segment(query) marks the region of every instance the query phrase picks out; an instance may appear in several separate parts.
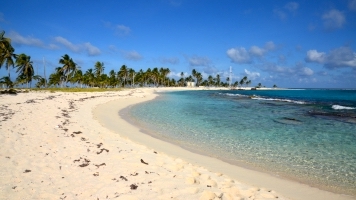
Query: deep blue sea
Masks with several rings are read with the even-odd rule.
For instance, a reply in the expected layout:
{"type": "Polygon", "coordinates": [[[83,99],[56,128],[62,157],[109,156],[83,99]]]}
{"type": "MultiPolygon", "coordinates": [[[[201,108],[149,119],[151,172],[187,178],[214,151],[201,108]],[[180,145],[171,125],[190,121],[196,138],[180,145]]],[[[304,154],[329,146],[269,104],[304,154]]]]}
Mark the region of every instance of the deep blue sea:
{"type": "Polygon", "coordinates": [[[256,91],[224,90],[216,91],[212,90],[168,92],[161,93],[157,99],[134,106],[130,110],[131,119],[145,130],[157,137],[196,152],[205,154],[238,165],[251,168],[301,182],[327,190],[349,194],[356,195],[356,90],[299,89],[301,90],[260,90],[256,91]]]}

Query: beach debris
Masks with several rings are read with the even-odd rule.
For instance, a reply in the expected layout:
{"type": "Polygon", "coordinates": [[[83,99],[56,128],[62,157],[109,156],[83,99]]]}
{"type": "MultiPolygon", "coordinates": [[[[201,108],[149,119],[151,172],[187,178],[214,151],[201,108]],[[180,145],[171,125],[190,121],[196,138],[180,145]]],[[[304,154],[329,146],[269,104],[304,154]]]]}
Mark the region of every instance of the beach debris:
{"type": "Polygon", "coordinates": [[[102,148],[102,150],[101,148],[99,152],[96,153],[99,154],[100,154],[104,151],[109,152],[109,150],[104,148],[102,148]]]}
{"type": "Polygon", "coordinates": [[[96,176],[99,176],[99,172],[96,172],[92,175],[96,176]]]}
{"type": "Polygon", "coordinates": [[[148,163],[147,163],[142,159],[141,158],[141,163],[146,164],[144,165],[148,165],[148,163]]]}
{"type": "Polygon", "coordinates": [[[97,143],[97,148],[100,148],[103,144],[104,143],[99,143],[98,145],[97,143]]]}
{"type": "Polygon", "coordinates": [[[78,132],[72,132],[75,134],[81,134],[83,132],[80,131],[76,131],[78,132]]]}
{"type": "Polygon", "coordinates": [[[131,184],[130,187],[131,190],[135,190],[139,187],[137,185],[133,184],[131,184]]]}
{"type": "Polygon", "coordinates": [[[137,176],[138,174],[136,171],[134,174],[130,174],[130,176],[137,176]]]}
{"type": "Polygon", "coordinates": [[[32,171],[27,169],[22,173],[27,173],[32,171]]]}
{"type": "Polygon", "coordinates": [[[101,166],[105,166],[104,165],[106,166],[106,164],[104,163],[98,165],[94,165],[98,168],[101,166]]]}
{"type": "Polygon", "coordinates": [[[158,152],[154,151],[155,154],[158,154],[156,153],[158,152]]]}
{"type": "Polygon", "coordinates": [[[17,186],[13,186],[15,187],[12,187],[12,189],[16,189],[17,186]]]}
{"type": "Polygon", "coordinates": [[[121,179],[127,181],[129,180],[123,176],[120,176],[121,179]]]}

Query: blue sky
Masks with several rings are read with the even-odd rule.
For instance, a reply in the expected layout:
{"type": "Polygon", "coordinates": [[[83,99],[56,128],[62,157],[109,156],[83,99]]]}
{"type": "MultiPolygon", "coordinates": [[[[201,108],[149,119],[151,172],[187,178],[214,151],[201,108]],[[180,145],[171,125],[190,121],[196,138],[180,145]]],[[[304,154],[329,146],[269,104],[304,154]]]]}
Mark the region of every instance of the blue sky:
{"type": "MultiPolygon", "coordinates": [[[[252,85],[262,84],[270,88],[274,83],[280,87],[289,87],[356,88],[356,0],[311,0],[294,1],[272,0],[151,0],[114,0],[100,1],[35,0],[31,1],[3,0],[0,9],[0,29],[6,31],[5,36],[11,38],[16,54],[24,53],[30,55],[36,69],[43,73],[43,56],[46,62],[47,74],[60,65],[57,61],[66,53],[85,71],[99,61],[104,63],[106,74],[112,69],[116,71],[124,64],[136,70],[158,67],[171,68],[170,77],[178,79],[180,72],[190,74],[193,68],[202,73],[204,77],[219,74],[225,81],[231,65],[233,72],[233,81],[238,80],[245,76],[252,80],[252,85]]],[[[0,69],[0,77],[5,76],[7,72],[4,67],[0,69]]]]}

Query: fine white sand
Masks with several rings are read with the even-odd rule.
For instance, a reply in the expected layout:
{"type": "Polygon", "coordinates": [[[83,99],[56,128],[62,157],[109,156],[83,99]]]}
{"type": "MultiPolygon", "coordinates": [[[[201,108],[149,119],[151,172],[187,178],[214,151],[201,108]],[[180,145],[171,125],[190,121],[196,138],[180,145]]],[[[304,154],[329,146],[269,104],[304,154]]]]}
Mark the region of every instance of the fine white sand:
{"type": "Polygon", "coordinates": [[[258,172],[231,165],[215,159],[192,153],[181,148],[154,138],[141,132],[138,128],[128,123],[118,115],[119,110],[134,104],[153,99],[158,95],[153,92],[166,89],[136,89],[117,92],[85,93],[54,93],[42,92],[21,93],[15,96],[9,95],[0,95],[0,199],[277,199],[354,199],[351,197],[327,192],[258,172]]]}

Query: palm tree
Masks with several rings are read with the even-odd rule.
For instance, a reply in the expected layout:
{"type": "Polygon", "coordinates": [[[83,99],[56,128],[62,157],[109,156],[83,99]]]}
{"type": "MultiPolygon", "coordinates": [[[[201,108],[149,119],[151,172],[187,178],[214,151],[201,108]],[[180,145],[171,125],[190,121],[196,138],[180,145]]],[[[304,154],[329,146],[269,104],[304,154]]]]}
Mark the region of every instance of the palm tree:
{"type": "Polygon", "coordinates": [[[216,83],[219,88],[220,85],[220,75],[218,73],[216,76],[216,83]]]}
{"type": "Polygon", "coordinates": [[[59,63],[63,65],[61,69],[61,70],[64,74],[65,78],[65,81],[63,82],[67,83],[69,79],[69,77],[74,75],[74,74],[78,69],[77,65],[66,53],[59,61],[59,63]]]}
{"type": "Polygon", "coordinates": [[[94,68],[94,72],[96,77],[100,77],[102,73],[103,75],[104,71],[104,63],[102,62],[97,61],[95,64],[94,68]]]}
{"type": "Polygon", "coordinates": [[[4,36],[5,32],[3,30],[0,34],[0,69],[4,64],[8,72],[8,76],[10,80],[10,67],[13,66],[14,66],[14,62],[13,58],[16,59],[16,54],[14,54],[15,49],[12,47],[10,38],[5,38],[4,36]]]}
{"type": "Polygon", "coordinates": [[[273,88],[277,88],[277,85],[275,84],[274,83],[273,88]]]}
{"type": "Polygon", "coordinates": [[[77,70],[74,74],[70,79],[69,81],[73,84],[75,84],[76,83],[80,85],[80,88],[84,87],[83,86],[84,78],[82,70],[77,70]]]}
{"type": "Polygon", "coordinates": [[[208,82],[209,88],[212,84],[213,86],[214,81],[213,77],[210,75],[209,74],[208,80],[208,82]]]}
{"type": "Polygon", "coordinates": [[[95,84],[95,77],[93,71],[93,69],[89,69],[85,72],[84,77],[84,85],[85,83],[88,87],[89,86],[93,87],[95,84]]]}
{"type": "Polygon", "coordinates": [[[245,78],[244,80],[245,76],[243,79],[241,79],[239,83],[241,87],[245,84],[245,78]]]}
{"type": "Polygon", "coordinates": [[[8,76],[5,76],[0,79],[0,83],[6,85],[7,88],[13,88],[14,87],[14,83],[12,82],[8,76]]]}
{"type": "Polygon", "coordinates": [[[51,85],[57,86],[58,84],[58,86],[64,84],[61,82],[63,82],[65,77],[63,71],[62,72],[61,67],[58,67],[55,69],[55,73],[50,74],[49,79],[49,80],[48,84],[51,85]]]}
{"type": "Polygon", "coordinates": [[[183,80],[181,83],[183,87],[184,85],[184,73],[182,71],[180,75],[181,75],[181,80],[183,80]]]}
{"type": "Polygon", "coordinates": [[[200,86],[201,81],[202,83],[203,78],[201,73],[197,72],[196,75],[197,82],[197,86],[200,86]]]}
{"type": "Polygon", "coordinates": [[[132,78],[131,79],[131,87],[133,87],[135,83],[135,77],[136,73],[134,69],[130,68],[128,71],[128,77],[132,78]]]}
{"type": "Polygon", "coordinates": [[[124,88],[126,84],[126,81],[128,73],[128,69],[126,65],[122,65],[118,73],[118,76],[122,78],[124,80],[123,82],[124,84],[124,88]]]}
{"type": "Polygon", "coordinates": [[[27,88],[29,88],[29,83],[32,82],[32,79],[34,75],[33,63],[31,60],[30,56],[28,56],[25,54],[20,54],[16,60],[16,64],[17,68],[16,73],[20,74],[19,75],[19,77],[23,78],[24,82],[27,83],[27,88]]]}

